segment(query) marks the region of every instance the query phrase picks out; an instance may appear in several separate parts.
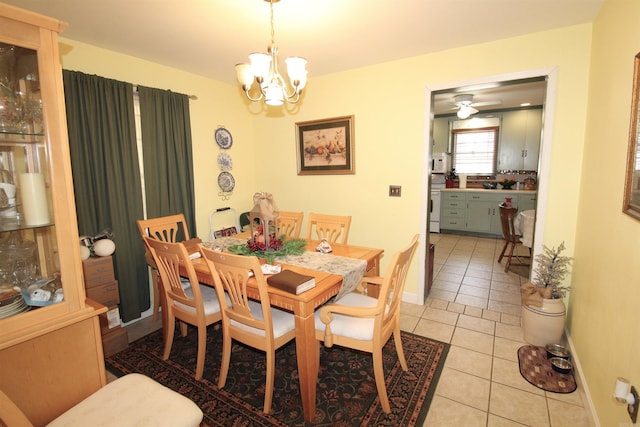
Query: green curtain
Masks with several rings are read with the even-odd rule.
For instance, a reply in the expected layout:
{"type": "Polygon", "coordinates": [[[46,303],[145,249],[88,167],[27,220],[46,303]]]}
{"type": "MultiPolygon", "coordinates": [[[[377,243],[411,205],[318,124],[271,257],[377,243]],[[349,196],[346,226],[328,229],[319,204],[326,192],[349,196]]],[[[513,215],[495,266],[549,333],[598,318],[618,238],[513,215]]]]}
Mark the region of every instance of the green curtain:
{"type": "Polygon", "coordinates": [[[119,283],[121,318],[126,322],[133,320],[150,307],[150,300],[147,264],[144,259],[144,249],[135,220],[143,217],[142,194],[136,143],[133,89],[131,84],[73,71],[63,70],[64,86],[71,156],[79,230],[79,234],[93,236],[108,228],[113,231],[116,250],[113,256],[116,277],[119,283]]]}
{"type": "Polygon", "coordinates": [[[138,86],[142,135],[147,217],[152,218],[180,213],[184,214],[191,237],[195,237],[195,213],[193,169],[189,100],[187,95],[174,93],[170,91],[138,86]]]}

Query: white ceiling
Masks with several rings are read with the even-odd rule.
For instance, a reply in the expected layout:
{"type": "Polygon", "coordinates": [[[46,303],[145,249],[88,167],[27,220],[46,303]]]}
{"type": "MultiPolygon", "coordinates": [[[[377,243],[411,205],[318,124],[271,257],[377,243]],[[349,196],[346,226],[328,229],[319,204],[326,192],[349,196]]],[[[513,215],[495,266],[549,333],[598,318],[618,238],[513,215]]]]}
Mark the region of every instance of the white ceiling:
{"type": "MultiPolygon", "coordinates": [[[[281,60],[289,55],[307,57],[310,82],[317,76],[433,52],[567,26],[592,22],[604,0],[283,0],[274,5],[276,42],[279,46],[281,60]]],[[[247,54],[265,50],[270,41],[269,2],[263,0],[0,0],[4,2],[60,19],[70,24],[61,36],[226,82],[235,84],[234,64],[248,61],[247,54]]],[[[504,98],[502,108],[507,107],[509,95],[505,93],[492,93],[487,96],[504,98]]],[[[436,114],[451,106],[436,99],[436,114]]],[[[483,94],[475,91],[475,101],[482,100],[483,94]]]]}

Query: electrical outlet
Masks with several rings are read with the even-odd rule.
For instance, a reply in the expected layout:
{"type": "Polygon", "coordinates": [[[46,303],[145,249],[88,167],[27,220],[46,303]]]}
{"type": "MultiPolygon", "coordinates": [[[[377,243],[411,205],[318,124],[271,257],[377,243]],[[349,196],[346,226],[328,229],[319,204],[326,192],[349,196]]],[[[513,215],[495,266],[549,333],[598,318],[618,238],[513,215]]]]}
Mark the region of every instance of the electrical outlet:
{"type": "Polygon", "coordinates": [[[401,197],[401,186],[391,185],[389,187],[389,196],[392,197],[401,197]]]}

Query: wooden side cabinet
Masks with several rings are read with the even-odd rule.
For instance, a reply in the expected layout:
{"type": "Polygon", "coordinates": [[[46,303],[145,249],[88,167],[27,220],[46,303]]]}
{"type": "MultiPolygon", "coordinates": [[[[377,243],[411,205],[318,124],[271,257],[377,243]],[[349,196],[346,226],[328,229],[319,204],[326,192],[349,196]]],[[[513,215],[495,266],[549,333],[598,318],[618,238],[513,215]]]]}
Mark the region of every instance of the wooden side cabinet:
{"type": "Polygon", "coordinates": [[[92,257],[83,261],[83,269],[84,273],[85,287],[88,297],[107,307],[108,311],[99,316],[101,329],[102,340],[105,358],[128,347],[128,332],[120,326],[119,309],[118,310],[119,298],[119,287],[118,282],[115,278],[113,266],[113,260],[111,256],[104,257],[92,257]]]}
{"type": "MultiPolygon", "coordinates": [[[[59,21],[0,2],[0,105],[0,180],[3,184],[0,194],[0,285],[7,294],[17,288],[30,295],[31,289],[41,279],[53,279],[64,298],[47,300],[47,304],[36,304],[30,299],[26,309],[0,313],[0,388],[23,412],[33,425],[44,425],[106,384],[103,350],[98,315],[107,311],[105,306],[87,299],[84,287],[66,122],[64,96],[58,48],[58,35],[67,25],[59,21]]],[[[18,293],[16,301],[23,297],[18,293]]]]}

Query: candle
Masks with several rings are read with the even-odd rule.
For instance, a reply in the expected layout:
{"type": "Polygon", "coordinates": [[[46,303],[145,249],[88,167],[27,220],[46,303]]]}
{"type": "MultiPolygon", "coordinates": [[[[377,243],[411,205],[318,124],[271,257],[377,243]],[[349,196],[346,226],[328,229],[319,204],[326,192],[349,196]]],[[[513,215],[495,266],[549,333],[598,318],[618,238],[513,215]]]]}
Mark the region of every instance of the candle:
{"type": "Polygon", "coordinates": [[[43,175],[39,173],[22,173],[19,177],[19,184],[22,208],[24,215],[26,225],[31,226],[44,225],[50,222],[48,207],[48,202],[43,175]]]}

